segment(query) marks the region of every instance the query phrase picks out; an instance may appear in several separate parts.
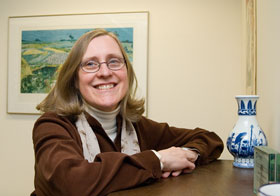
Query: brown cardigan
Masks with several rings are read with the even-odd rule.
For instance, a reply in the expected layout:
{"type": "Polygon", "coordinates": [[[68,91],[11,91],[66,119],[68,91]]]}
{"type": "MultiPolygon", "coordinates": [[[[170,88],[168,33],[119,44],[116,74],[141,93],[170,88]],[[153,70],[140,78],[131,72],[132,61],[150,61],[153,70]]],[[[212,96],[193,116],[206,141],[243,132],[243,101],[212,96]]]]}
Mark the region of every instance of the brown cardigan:
{"type": "Polygon", "coordinates": [[[117,121],[118,130],[115,142],[111,141],[97,120],[87,114],[87,119],[95,133],[99,143],[101,153],[97,155],[93,163],[90,163],[84,159],[82,145],[80,137],[74,122],[68,118],[59,116],[53,113],[45,113],[36,121],[33,131],[33,139],[35,155],[35,190],[32,195],[60,196],[95,195],[105,195],[111,192],[136,186],[145,183],[149,183],[161,177],[160,161],[150,149],[159,150],[164,149],[174,146],[181,146],[199,149],[200,155],[199,164],[205,164],[218,158],[223,150],[223,142],[215,133],[197,128],[193,130],[170,127],[165,123],[158,123],[143,117],[134,125],[138,138],[141,152],[130,156],[120,153],[121,140],[120,136],[121,118],[119,115],[117,121]]]}

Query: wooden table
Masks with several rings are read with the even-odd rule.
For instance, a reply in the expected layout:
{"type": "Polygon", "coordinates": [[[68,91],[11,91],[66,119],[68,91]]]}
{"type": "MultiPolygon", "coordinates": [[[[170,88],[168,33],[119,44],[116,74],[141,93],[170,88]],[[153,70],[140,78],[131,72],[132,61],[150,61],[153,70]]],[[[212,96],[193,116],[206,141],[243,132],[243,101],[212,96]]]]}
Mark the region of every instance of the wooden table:
{"type": "Polygon", "coordinates": [[[195,169],[193,173],[189,174],[185,174],[177,177],[170,177],[166,179],[161,179],[155,183],[143,186],[137,187],[132,189],[111,193],[110,196],[178,196],[244,196],[250,196],[255,195],[253,192],[253,169],[246,169],[236,168],[232,166],[232,160],[218,160],[207,165],[199,166],[195,169]]]}

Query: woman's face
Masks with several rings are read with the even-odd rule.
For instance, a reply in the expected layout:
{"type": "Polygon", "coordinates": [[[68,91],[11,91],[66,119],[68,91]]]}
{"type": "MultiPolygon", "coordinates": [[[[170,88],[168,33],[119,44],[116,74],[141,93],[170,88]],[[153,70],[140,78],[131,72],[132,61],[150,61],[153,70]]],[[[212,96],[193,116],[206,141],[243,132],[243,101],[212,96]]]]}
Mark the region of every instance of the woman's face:
{"type": "MultiPolygon", "coordinates": [[[[127,69],[125,65],[119,70],[113,71],[107,67],[106,63],[102,63],[100,68],[98,72],[92,73],[88,73],[84,71],[80,68],[78,72],[78,87],[82,96],[87,103],[96,108],[103,111],[112,111],[117,108],[118,104],[124,97],[128,89],[128,84],[127,69]]],[[[86,51],[82,59],[82,63],[92,60],[99,62],[108,62],[112,57],[123,58],[121,50],[117,42],[110,36],[104,35],[95,38],[90,42],[86,51]]]]}

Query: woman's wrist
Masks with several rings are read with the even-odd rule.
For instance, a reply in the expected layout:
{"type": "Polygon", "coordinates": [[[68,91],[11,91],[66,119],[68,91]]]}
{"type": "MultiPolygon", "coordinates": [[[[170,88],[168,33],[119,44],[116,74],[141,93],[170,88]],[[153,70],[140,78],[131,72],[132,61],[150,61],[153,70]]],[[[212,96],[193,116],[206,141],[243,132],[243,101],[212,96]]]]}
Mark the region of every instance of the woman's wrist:
{"type": "Polygon", "coordinates": [[[161,156],[157,151],[153,150],[151,150],[153,153],[154,151],[154,153],[158,158],[160,162],[161,171],[163,168],[163,164],[161,160],[161,156]]]}

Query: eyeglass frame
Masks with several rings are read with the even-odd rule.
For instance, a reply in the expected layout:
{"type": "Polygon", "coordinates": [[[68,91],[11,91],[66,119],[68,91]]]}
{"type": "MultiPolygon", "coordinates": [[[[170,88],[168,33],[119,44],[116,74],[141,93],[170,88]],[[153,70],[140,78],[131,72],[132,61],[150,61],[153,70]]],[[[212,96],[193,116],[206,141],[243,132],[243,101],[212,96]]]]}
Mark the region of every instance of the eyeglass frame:
{"type": "Polygon", "coordinates": [[[92,60],[87,61],[83,63],[80,63],[80,67],[84,72],[89,73],[95,73],[99,71],[102,64],[106,64],[107,68],[112,71],[117,71],[123,68],[124,65],[126,65],[126,60],[123,58],[115,57],[110,59],[109,60],[109,61],[113,59],[117,59],[121,61],[121,65],[120,68],[116,69],[113,69],[109,67],[109,63],[108,61],[100,62],[92,60]],[[93,61],[98,64],[97,67],[98,65],[98,69],[95,71],[87,71],[84,69],[84,65],[89,62],[92,61],[93,61]]]}

